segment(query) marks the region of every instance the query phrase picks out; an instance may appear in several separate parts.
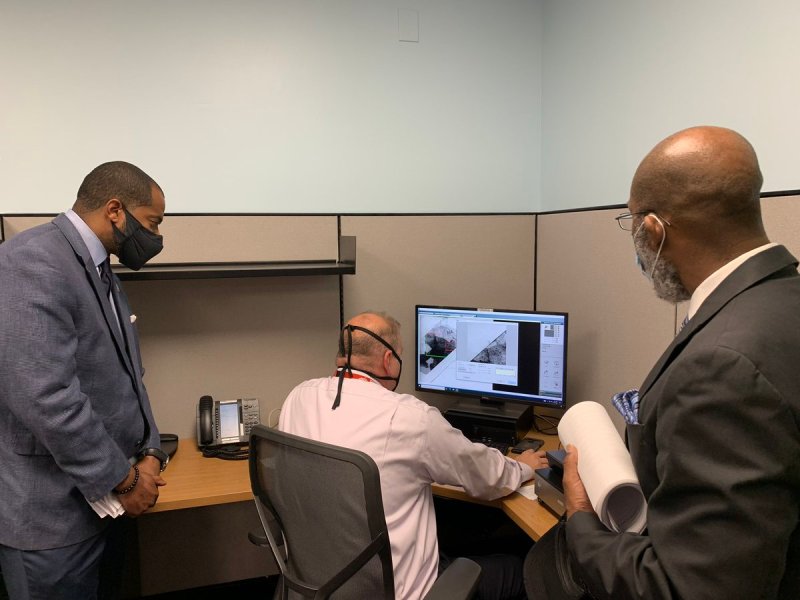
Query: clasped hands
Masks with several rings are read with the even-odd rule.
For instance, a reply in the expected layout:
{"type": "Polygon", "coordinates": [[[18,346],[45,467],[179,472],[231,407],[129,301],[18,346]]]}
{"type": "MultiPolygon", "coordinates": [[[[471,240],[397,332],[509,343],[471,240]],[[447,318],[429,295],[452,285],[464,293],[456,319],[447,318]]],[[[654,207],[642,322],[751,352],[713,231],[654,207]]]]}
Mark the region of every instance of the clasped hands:
{"type": "MultiPolygon", "coordinates": [[[[132,490],[125,494],[117,494],[117,498],[127,514],[133,517],[139,516],[151,508],[156,504],[159,494],[158,488],[167,484],[160,474],[161,462],[153,456],[146,456],[135,465],[139,471],[139,478],[132,490]]],[[[123,488],[133,482],[133,467],[124,481],[117,488],[123,488]]]]}

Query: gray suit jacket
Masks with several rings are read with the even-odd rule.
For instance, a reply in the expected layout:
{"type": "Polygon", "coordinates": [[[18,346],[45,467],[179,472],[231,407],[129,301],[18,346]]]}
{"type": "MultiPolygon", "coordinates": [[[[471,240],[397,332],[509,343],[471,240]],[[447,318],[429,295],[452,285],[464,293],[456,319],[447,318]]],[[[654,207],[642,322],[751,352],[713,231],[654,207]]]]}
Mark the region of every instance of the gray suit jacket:
{"type": "Polygon", "coordinates": [[[640,387],[640,425],[628,426],[628,444],[648,505],[648,529],[645,535],[609,533],[591,513],[577,513],[566,524],[568,545],[580,575],[596,598],[612,598],[741,600],[800,598],[800,284],[796,260],[782,245],[753,256],[721,283],[668,348],[640,387]]]}
{"type": "Polygon", "coordinates": [[[67,217],[62,214],[50,223],[29,230],[0,245],[0,466],[0,544],[27,550],[61,547],[81,541],[102,530],[106,524],[98,518],[86,501],[100,499],[124,479],[130,467],[128,460],[144,447],[159,447],[159,437],[144,385],[136,331],[130,322],[130,308],[115,276],[118,306],[125,335],[121,335],[113,312],[85,243],[67,217]]]}

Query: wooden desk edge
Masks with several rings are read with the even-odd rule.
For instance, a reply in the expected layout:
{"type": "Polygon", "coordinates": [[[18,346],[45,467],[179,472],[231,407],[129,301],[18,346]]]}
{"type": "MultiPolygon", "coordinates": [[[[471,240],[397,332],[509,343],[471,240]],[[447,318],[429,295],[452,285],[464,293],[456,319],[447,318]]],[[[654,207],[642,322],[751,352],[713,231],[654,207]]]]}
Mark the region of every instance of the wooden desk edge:
{"type": "Polygon", "coordinates": [[[204,458],[193,438],[179,439],[178,449],[163,475],[168,485],[160,489],[159,502],[146,514],[191,508],[247,501],[252,501],[253,497],[249,477],[248,461],[226,461],[214,458],[204,458]]]}
{"type": "Polygon", "coordinates": [[[151,509],[145,514],[164,512],[189,508],[194,508],[239,502],[249,501],[253,500],[253,493],[249,490],[246,492],[241,492],[226,494],[210,495],[206,496],[162,501],[161,500],[151,509]]]}
{"type": "Polygon", "coordinates": [[[557,523],[558,518],[536,500],[532,500],[516,492],[505,497],[490,501],[477,499],[466,494],[463,489],[457,487],[438,484],[433,484],[432,489],[435,496],[445,498],[468,502],[501,509],[519,527],[531,538],[536,541],[557,523]]]}

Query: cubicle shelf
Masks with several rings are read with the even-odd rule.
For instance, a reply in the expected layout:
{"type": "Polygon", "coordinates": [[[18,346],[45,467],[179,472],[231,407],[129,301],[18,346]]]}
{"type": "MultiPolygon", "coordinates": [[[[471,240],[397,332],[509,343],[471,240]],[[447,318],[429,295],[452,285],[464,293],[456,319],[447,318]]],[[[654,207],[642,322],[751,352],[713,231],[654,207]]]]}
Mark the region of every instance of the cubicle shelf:
{"type": "Polygon", "coordinates": [[[119,265],[115,265],[112,270],[123,281],[196,279],[303,276],[322,276],[356,274],[356,238],[352,236],[341,236],[339,242],[339,260],[322,260],[267,262],[180,263],[166,263],[146,265],[138,272],[119,265]]]}

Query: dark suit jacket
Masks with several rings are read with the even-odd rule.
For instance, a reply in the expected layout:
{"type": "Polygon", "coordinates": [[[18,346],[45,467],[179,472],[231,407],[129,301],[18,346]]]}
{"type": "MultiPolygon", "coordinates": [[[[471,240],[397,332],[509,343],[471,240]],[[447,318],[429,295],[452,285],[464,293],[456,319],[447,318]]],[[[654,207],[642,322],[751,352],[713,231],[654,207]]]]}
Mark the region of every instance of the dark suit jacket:
{"type": "Polygon", "coordinates": [[[800,380],[800,284],[796,259],[781,245],[750,258],[718,286],[661,357],[640,388],[640,424],[628,427],[628,444],[648,505],[648,528],[645,535],[609,533],[592,513],[576,513],[566,524],[568,544],[580,575],[596,598],[641,598],[651,600],[670,598],[722,600],[773,598],[800,599],[800,380]]]}
{"type": "Polygon", "coordinates": [[[120,322],[126,333],[123,338],[86,245],[68,218],[62,214],[50,223],[28,230],[0,246],[0,466],[0,544],[27,550],[61,547],[89,538],[105,526],[86,501],[106,496],[126,475],[130,467],[128,460],[142,447],[159,447],[158,433],[144,386],[136,333],[124,293],[118,291],[120,322]],[[126,353],[126,337],[131,351],[126,353]]]}

